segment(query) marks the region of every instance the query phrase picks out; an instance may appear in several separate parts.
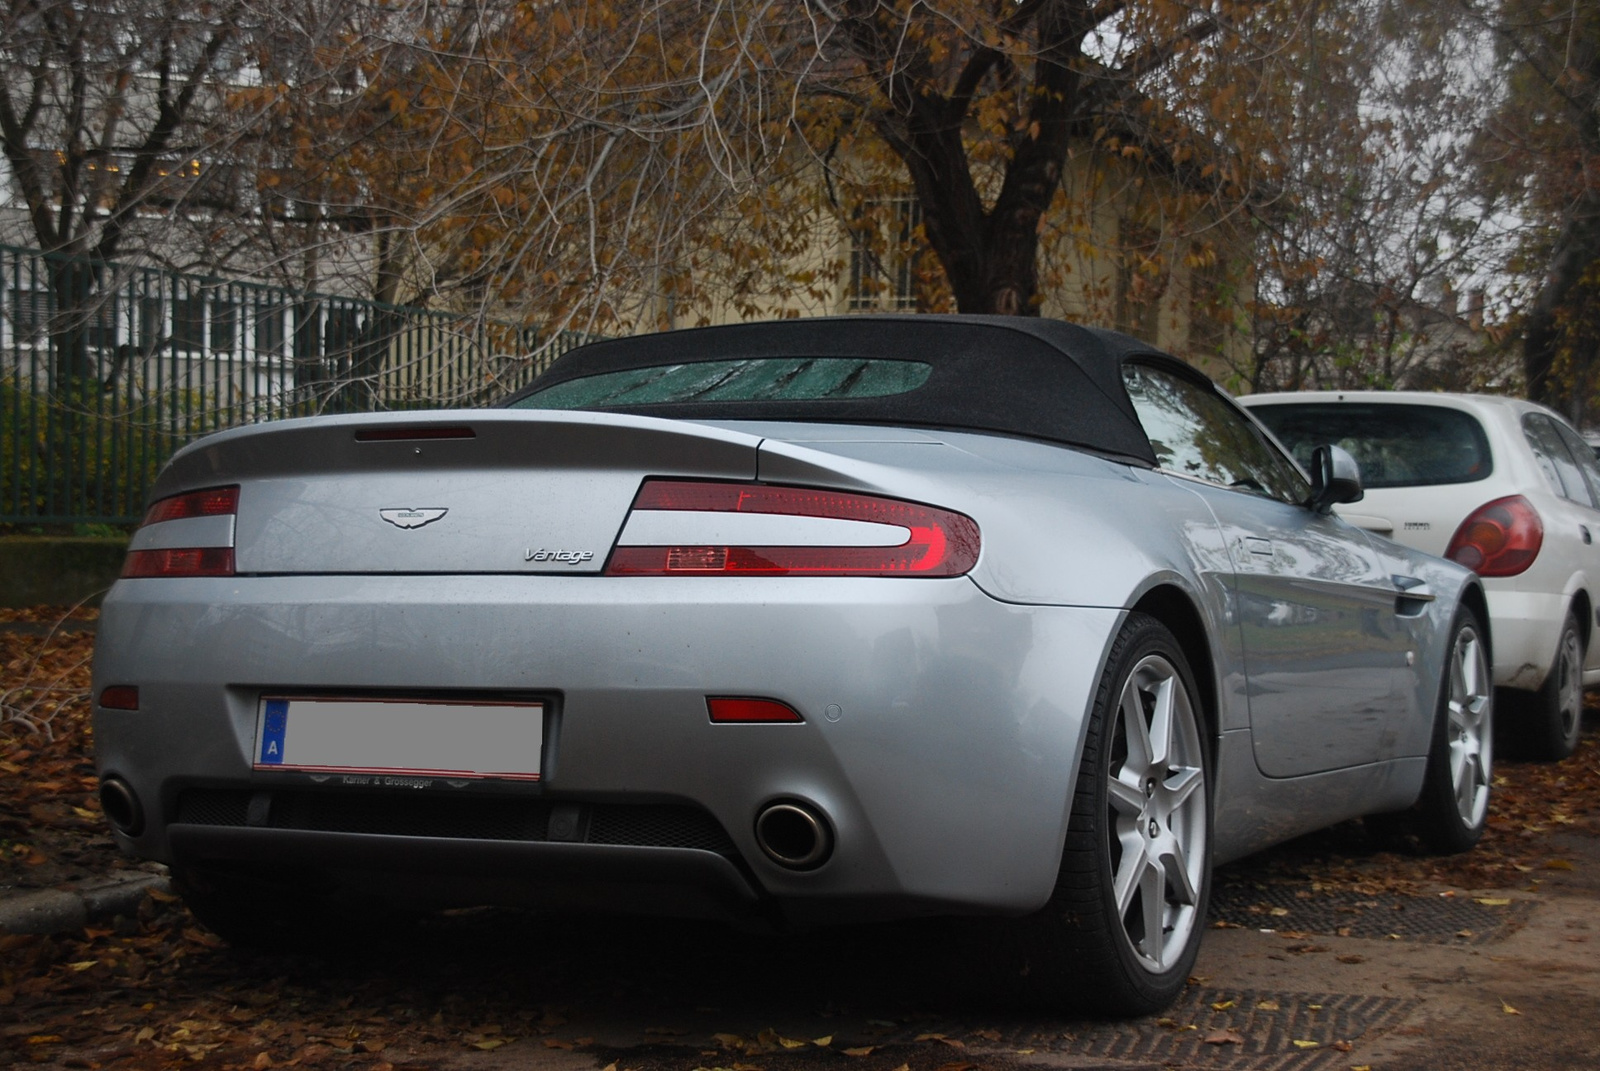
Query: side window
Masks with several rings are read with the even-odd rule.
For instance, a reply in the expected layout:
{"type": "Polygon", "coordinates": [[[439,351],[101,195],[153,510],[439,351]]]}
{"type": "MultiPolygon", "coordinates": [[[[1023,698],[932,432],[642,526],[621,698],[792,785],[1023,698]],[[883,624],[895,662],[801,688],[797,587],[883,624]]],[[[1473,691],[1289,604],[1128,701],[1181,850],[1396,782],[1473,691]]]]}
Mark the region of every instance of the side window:
{"type": "Polygon", "coordinates": [[[1535,457],[1541,471],[1555,492],[1582,505],[1593,506],[1585,477],[1565,445],[1554,422],[1542,414],[1526,414],[1522,420],[1524,435],[1535,457]]]}
{"type": "Polygon", "coordinates": [[[1600,507],[1600,459],[1597,459],[1593,448],[1575,431],[1565,424],[1552,421],[1553,424],[1587,482],[1591,502],[1600,507]]]}
{"type": "Polygon", "coordinates": [[[1131,363],[1124,365],[1123,376],[1133,405],[1163,469],[1292,503],[1304,502],[1310,489],[1294,466],[1260,434],[1254,425],[1213,390],[1184,376],[1159,368],[1131,363]]]}

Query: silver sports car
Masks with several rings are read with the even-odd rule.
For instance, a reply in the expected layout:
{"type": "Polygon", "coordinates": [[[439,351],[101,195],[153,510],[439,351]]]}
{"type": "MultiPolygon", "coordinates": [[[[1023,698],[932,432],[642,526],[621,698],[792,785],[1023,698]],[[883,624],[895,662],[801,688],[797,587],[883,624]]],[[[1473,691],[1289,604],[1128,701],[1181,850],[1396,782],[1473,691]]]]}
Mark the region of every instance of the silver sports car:
{"type": "Polygon", "coordinates": [[[929,914],[1011,917],[1035,995],[1115,1015],[1159,1009],[1181,989],[1198,950],[1213,865],[1338,820],[1373,814],[1441,852],[1467,849],[1483,830],[1490,783],[1490,655],[1483,589],[1469,570],[1364,533],[1329,512],[1362,494],[1355,464],[1337,448],[1319,448],[1309,477],[1223,393],[1188,365],[1123,335],[1040,319],[887,316],[814,319],[709,328],[601,342],[568,354],[505,408],[301,419],[219,432],[177,453],[162,475],[101,619],[94,683],[101,800],[123,849],[167,864],[194,915],[233,942],[270,943],[333,931],[389,908],[492,903],[639,910],[782,926],[929,914]]]}

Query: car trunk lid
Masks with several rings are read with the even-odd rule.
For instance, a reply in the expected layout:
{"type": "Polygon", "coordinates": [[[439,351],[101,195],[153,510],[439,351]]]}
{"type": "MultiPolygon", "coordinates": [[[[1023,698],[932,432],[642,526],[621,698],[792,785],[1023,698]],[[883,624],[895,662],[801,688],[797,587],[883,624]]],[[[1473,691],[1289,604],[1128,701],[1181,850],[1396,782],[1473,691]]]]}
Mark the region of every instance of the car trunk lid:
{"type": "Polygon", "coordinates": [[[207,486],[238,483],[241,487],[234,529],[235,565],[239,574],[599,573],[645,475],[754,479],[759,438],[727,429],[647,418],[572,412],[457,411],[289,421],[210,436],[179,454],[157,484],[156,497],[207,486]]]}

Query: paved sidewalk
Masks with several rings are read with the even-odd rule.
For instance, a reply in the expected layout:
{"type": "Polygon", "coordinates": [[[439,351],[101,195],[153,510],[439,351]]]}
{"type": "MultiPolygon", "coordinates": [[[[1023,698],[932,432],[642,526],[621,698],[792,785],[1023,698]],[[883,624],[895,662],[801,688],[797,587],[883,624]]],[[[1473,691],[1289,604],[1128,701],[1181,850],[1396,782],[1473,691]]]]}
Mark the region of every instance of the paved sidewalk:
{"type": "Polygon", "coordinates": [[[101,878],[54,888],[34,889],[0,886],[0,932],[19,934],[53,934],[81,929],[89,922],[118,915],[132,915],[151,888],[166,893],[170,890],[167,875],[163,872],[134,872],[126,876],[101,878]]]}

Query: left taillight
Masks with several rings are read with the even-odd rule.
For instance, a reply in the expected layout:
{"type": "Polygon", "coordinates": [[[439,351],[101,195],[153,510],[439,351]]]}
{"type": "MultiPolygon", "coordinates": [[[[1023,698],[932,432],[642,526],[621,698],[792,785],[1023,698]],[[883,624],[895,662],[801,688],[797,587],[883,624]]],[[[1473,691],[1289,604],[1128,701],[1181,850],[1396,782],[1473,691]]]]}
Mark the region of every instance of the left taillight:
{"type": "Polygon", "coordinates": [[[978,559],[981,541],[977,523],[963,514],[926,505],[874,495],[781,485],[657,479],[644,482],[605,569],[607,575],[695,576],[726,575],[955,577],[969,572],[978,559]]]}
{"type": "Polygon", "coordinates": [[[235,572],[233,543],[239,491],[237,484],[177,494],[152,503],[131,542],[121,575],[125,578],[232,576],[235,572]]]}

